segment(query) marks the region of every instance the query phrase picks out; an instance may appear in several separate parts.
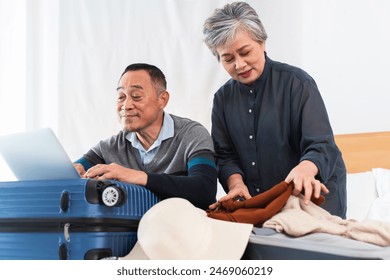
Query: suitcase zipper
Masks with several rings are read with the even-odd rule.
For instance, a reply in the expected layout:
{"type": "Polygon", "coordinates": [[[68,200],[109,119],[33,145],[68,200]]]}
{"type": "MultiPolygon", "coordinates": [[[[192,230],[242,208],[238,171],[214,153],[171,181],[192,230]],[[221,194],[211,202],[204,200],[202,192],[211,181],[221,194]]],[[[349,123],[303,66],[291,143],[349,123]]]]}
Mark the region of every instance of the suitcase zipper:
{"type": "Polygon", "coordinates": [[[69,230],[70,224],[68,223],[67,222],[64,226],[64,239],[68,242],[70,242],[70,237],[69,230]]]}
{"type": "Polygon", "coordinates": [[[68,232],[120,232],[137,231],[139,221],[137,220],[114,219],[106,218],[99,219],[93,218],[83,218],[61,219],[50,219],[17,218],[13,219],[0,219],[0,232],[64,232],[66,226],[68,232]]]}

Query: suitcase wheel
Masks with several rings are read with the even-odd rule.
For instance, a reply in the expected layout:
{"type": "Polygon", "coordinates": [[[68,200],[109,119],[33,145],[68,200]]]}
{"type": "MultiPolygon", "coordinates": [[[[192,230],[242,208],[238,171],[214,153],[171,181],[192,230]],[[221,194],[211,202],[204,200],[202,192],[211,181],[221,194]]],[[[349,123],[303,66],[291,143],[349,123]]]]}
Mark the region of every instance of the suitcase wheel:
{"type": "Polygon", "coordinates": [[[101,198],[102,198],[103,203],[107,206],[112,207],[120,205],[123,199],[123,194],[120,188],[119,188],[115,186],[108,186],[103,190],[101,198]]]}

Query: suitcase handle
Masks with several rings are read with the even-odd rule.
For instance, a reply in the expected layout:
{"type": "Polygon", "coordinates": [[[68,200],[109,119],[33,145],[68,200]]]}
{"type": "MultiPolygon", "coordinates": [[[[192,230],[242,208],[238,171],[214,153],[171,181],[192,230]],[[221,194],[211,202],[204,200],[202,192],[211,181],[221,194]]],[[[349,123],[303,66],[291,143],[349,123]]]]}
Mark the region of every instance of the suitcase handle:
{"type": "Polygon", "coordinates": [[[67,191],[63,191],[65,192],[62,192],[61,196],[60,205],[61,209],[63,212],[67,212],[69,208],[69,193],[67,191]]]}

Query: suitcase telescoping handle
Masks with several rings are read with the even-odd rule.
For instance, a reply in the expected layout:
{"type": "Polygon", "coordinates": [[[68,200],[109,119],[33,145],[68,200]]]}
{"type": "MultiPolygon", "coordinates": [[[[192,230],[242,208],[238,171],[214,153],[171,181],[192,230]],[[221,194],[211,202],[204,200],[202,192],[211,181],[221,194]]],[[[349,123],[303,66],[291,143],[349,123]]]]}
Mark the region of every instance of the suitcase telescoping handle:
{"type": "Polygon", "coordinates": [[[90,179],[92,180],[88,180],[86,187],[86,198],[89,203],[94,204],[98,204],[105,205],[109,207],[121,206],[125,201],[126,196],[123,188],[110,181],[94,180],[90,179]]]}

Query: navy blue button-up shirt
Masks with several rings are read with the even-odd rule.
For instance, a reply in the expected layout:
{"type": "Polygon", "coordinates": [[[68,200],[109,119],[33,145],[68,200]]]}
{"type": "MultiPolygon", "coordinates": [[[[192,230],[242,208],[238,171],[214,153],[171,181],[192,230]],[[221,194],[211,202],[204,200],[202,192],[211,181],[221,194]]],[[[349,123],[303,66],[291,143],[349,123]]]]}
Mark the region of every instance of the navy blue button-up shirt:
{"type": "Polygon", "coordinates": [[[333,214],[338,215],[344,218],[346,213],[346,169],[340,152],[335,143],[332,130],[324,103],[314,80],[304,71],[296,67],[273,61],[266,56],[266,62],[262,75],[251,85],[246,85],[231,79],[215,93],[212,114],[212,136],[216,151],[220,181],[226,192],[228,176],[236,173],[241,174],[252,196],[265,191],[286,178],[290,171],[303,160],[310,160],[318,167],[319,173],[317,178],[326,185],[330,192],[323,207],[333,214]]]}

